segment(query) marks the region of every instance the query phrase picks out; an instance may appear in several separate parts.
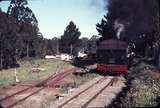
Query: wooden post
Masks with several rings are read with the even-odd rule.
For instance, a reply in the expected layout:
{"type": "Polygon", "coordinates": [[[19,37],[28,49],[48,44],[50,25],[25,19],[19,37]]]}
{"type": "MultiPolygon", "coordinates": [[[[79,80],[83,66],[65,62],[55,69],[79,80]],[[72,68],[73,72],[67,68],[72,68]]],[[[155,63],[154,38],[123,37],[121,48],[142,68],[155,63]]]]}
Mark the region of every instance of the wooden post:
{"type": "Polygon", "coordinates": [[[15,67],[15,73],[14,71],[15,77],[15,82],[17,82],[15,83],[20,82],[17,75],[17,69],[15,67]]]}

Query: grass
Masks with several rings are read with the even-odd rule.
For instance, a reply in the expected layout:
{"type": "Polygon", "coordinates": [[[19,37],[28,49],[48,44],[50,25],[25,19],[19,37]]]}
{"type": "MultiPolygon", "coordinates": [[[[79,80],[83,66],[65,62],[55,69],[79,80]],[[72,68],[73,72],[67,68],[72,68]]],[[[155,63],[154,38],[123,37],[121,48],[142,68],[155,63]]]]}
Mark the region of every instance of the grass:
{"type": "MultiPolygon", "coordinates": [[[[26,81],[37,80],[45,78],[50,75],[57,71],[63,69],[61,68],[65,68],[72,65],[70,65],[70,64],[59,60],[51,59],[31,59],[27,60],[23,60],[19,61],[20,67],[16,69],[18,78],[21,81],[26,81]],[[36,72],[32,72],[31,68],[36,67],[42,68],[45,70],[41,70],[36,72]]],[[[0,73],[0,86],[8,86],[6,85],[14,84],[15,82],[15,69],[13,68],[11,69],[1,70],[0,73]]]]}
{"type": "Polygon", "coordinates": [[[145,81],[141,81],[141,80],[140,80],[137,79],[133,80],[131,88],[124,99],[124,100],[121,101],[123,102],[122,105],[124,107],[156,107],[158,105],[158,101],[157,103],[156,100],[157,96],[160,96],[160,91],[159,93],[160,87],[159,89],[158,85],[154,84],[153,85],[151,84],[145,84],[145,81]]]}
{"type": "Polygon", "coordinates": [[[65,84],[61,85],[61,89],[59,90],[63,93],[67,93],[70,88],[77,88],[81,85],[82,85],[88,81],[93,79],[94,78],[98,76],[97,74],[91,73],[87,71],[83,71],[85,72],[81,72],[77,74],[72,74],[71,73],[70,78],[74,80],[75,81],[64,83],[65,84]]]}
{"type": "Polygon", "coordinates": [[[50,99],[52,100],[47,100],[42,102],[41,107],[42,108],[52,108],[56,99],[50,99]]]}
{"type": "Polygon", "coordinates": [[[128,79],[132,77],[131,83],[132,84],[128,85],[128,90],[125,94],[124,96],[120,97],[118,106],[125,107],[155,107],[159,105],[160,103],[160,101],[158,101],[158,97],[160,97],[160,79],[156,79],[148,72],[152,72],[156,70],[156,68],[154,66],[147,64],[143,62],[141,63],[135,67],[132,67],[129,73],[128,78],[128,79]]]}
{"type": "MultiPolygon", "coordinates": [[[[60,86],[60,92],[63,94],[67,94],[70,88],[77,88],[81,85],[82,85],[86,82],[93,79],[94,78],[98,76],[97,74],[93,73],[92,73],[89,71],[81,70],[81,71],[75,74],[74,72],[74,74],[70,74],[69,77],[75,81],[67,82],[66,82],[60,86]]],[[[52,108],[54,106],[57,99],[54,98],[50,100],[46,100],[42,102],[41,107],[42,108],[52,108]]]]}

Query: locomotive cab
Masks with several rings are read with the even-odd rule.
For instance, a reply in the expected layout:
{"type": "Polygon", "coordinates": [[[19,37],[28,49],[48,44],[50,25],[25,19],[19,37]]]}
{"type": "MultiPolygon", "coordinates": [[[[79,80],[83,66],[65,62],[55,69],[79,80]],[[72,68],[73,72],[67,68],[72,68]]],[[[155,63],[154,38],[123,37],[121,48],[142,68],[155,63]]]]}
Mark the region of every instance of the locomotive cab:
{"type": "Polygon", "coordinates": [[[127,44],[125,42],[118,40],[105,40],[103,41],[98,44],[97,51],[97,70],[102,71],[115,71],[124,72],[128,70],[127,61],[127,55],[126,57],[127,53],[126,51],[127,47],[127,44]]]}

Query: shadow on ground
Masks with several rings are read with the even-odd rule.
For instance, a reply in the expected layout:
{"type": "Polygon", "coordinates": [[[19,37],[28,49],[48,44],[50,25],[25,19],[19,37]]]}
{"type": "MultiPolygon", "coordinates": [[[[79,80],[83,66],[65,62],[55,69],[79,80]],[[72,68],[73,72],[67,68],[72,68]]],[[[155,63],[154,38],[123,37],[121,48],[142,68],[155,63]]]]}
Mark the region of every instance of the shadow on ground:
{"type": "Polygon", "coordinates": [[[125,85],[126,85],[126,88],[125,86],[119,94],[118,94],[116,99],[114,100],[113,101],[108,107],[104,107],[107,108],[113,108],[122,107],[121,104],[121,99],[122,97],[126,97],[127,93],[131,88],[132,79],[133,80],[134,80],[133,76],[132,78],[128,78],[125,85]]]}

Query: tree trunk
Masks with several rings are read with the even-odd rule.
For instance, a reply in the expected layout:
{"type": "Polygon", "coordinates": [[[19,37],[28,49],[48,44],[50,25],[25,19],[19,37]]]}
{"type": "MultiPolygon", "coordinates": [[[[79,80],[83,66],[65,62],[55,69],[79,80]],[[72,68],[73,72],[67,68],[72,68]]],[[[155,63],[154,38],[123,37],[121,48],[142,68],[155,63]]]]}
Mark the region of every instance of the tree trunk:
{"type": "Polygon", "coordinates": [[[155,59],[157,67],[160,69],[160,48],[159,46],[157,52],[156,50],[156,55],[155,59]]]}
{"type": "Polygon", "coordinates": [[[3,67],[3,52],[1,48],[1,55],[0,59],[1,59],[0,65],[0,69],[4,68],[3,67]]]}
{"type": "Polygon", "coordinates": [[[160,53],[157,59],[158,59],[157,62],[158,60],[157,65],[160,70],[160,53]]]}
{"type": "Polygon", "coordinates": [[[27,58],[29,58],[29,43],[27,43],[27,58]]]}
{"type": "Polygon", "coordinates": [[[70,53],[72,56],[72,54],[73,50],[72,52],[73,48],[72,44],[71,43],[70,49],[70,53]]]}
{"type": "Polygon", "coordinates": [[[59,54],[59,44],[57,44],[57,49],[56,47],[57,51],[56,53],[59,54]]]}

